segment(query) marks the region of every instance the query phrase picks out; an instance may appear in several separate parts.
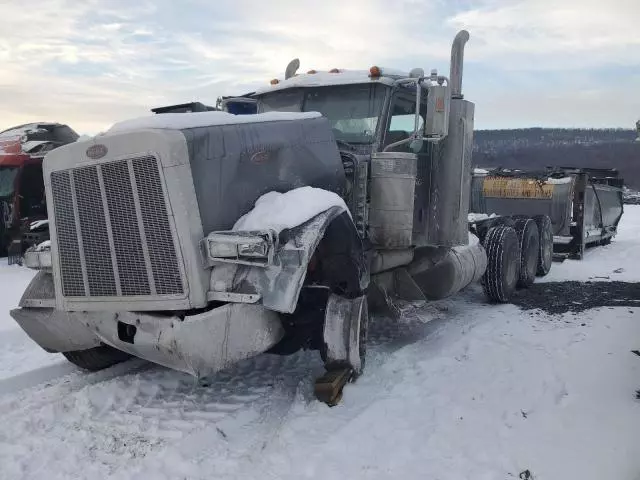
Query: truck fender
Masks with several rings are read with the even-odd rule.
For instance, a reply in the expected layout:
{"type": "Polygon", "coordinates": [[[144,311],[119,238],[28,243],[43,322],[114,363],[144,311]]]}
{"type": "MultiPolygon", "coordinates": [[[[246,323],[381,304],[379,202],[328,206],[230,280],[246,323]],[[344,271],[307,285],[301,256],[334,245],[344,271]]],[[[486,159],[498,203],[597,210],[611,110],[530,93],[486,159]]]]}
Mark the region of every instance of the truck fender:
{"type": "Polygon", "coordinates": [[[213,266],[210,283],[210,298],[224,298],[227,294],[230,301],[258,302],[268,309],[283,313],[294,313],[308,270],[313,254],[321,265],[321,271],[309,272],[320,285],[329,287],[334,293],[353,298],[359,295],[368,286],[368,270],[361,240],[349,212],[337,207],[332,207],[313,217],[299,226],[280,232],[278,244],[273,263],[266,266],[258,266],[238,264],[222,264],[213,266]]]}

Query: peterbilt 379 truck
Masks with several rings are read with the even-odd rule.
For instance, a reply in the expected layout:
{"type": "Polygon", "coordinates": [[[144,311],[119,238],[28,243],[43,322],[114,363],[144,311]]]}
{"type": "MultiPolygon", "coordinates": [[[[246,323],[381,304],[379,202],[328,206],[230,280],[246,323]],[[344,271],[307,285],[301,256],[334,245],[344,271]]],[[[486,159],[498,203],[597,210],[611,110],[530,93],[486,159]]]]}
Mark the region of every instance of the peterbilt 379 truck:
{"type": "Polygon", "coordinates": [[[462,53],[469,34],[463,30],[453,41],[450,78],[416,69],[407,75],[377,67],[362,72],[338,70],[296,75],[299,62],[291,62],[284,77],[250,96],[257,102],[258,115],[232,115],[222,112],[170,113],[119,123],[104,135],[55,150],[46,156],[44,172],[51,234],[51,248],[36,248],[25,255],[25,264],[40,270],[11,314],[24,330],[47,351],[63,353],[71,362],[90,370],[102,369],[132,355],[201,377],[211,374],[239,360],[264,352],[287,354],[303,348],[319,350],[329,373],[316,389],[319,397],[331,404],[347,378],[357,378],[364,366],[369,306],[397,312],[400,301],[423,301],[447,296],[480,279],[490,301],[506,301],[518,284],[528,286],[540,262],[539,232],[534,220],[474,222],[471,229],[468,221],[474,105],[462,97],[462,53]]]}

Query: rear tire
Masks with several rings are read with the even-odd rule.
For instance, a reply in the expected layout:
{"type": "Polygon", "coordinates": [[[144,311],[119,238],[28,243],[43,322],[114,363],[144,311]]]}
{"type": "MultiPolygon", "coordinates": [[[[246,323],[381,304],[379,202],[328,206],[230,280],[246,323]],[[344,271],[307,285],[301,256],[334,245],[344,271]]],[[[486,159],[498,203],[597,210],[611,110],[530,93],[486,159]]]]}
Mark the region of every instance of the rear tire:
{"type": "Polygon", "coordinates": [[[70,362],[83,369],[93,372],[98,371],[129,359],[130,355],[114,348],[104,345],[85,350],[65,352],[62,353],[70,362]]]}
{"type": "Polygon", "coordinates": [[[521,255],[520,258],[520,273],[517,287],[522,288],[528,288],[534,283],[539,262],[540,248],[540,243],[539,232],[535,221],[530,218],[518,218],[515,222],[515,230],[518,236],[521,255]]]}
{"type": "Polygon", "coordinates": [[[553,230],[551,220],[548,215],[539,215],[532,217],[538,227],[539,235],[539,244],[540,252],[538,260],[537,272],[537,276],[543,277],[547,275],[551,268],[553,260],[553,230]]]}
{"type": "Polygon", "coordinates": [[[490,301],[503,303],[508,301],[515,290],[520,276],[520,250],[518,237],[514,228],[504,225],[500,225],[492,228],[488,231],[483,245],[486,251],[488,264],[482,282],[484,292],[490,301]]]}

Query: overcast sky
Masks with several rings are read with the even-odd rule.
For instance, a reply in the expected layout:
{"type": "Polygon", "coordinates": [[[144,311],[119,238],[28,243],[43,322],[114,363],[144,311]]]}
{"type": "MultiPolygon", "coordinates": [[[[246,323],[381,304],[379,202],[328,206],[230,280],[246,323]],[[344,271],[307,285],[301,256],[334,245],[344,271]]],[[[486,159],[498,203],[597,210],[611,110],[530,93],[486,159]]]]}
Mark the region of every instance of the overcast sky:
{"type": "Polygon", "coordinates": [[[147,114],[151,107],[196,100],[213,105],[219,95],[244,93],[282,74],[288,61],[299,56],[302,69],[367,68],[374,64],[408,70],[415,67],[448,71],[449,44],[458,29],[467,28],[472,36],[467,46],[463,89],[467,98],[476,102],[476,128],[511,128],[533,126],[632,127],[640,115],[640,0],[137,0],[0,0],[0,129],[31,121],[55,121],[66,123],[80,133],[97,133],[119,120],[147,114]]]}

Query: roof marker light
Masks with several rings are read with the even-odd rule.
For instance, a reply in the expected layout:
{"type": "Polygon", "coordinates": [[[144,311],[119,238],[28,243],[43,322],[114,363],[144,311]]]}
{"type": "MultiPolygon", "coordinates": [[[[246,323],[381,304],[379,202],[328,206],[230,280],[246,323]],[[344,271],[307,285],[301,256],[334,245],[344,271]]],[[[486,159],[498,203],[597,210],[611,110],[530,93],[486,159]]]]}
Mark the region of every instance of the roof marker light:
{"type": "Polygon", "coordinates": [[[329,73],[340,73],[340,70],[338,68],[334,68],[330,70],[329,73]]]}
{"type": "Polygon", "coordinates": [[[382,73],[380,68],[377,66],[372,66],[369,71],[369,75],[371,78],[375,78],[380,77],[382,73]]]}
{"type": "Polygon", "coordinates": [[[307,74],[315,74],[318,72],[314,69],[312,69],[308,71],[307,70],[307,74]]]}
{"type": "Polygon", "coordinates": [[[279,84],[279,80],[277,79],[272,79],[270,82],[271,85],[275,85],[279,84]]]}

